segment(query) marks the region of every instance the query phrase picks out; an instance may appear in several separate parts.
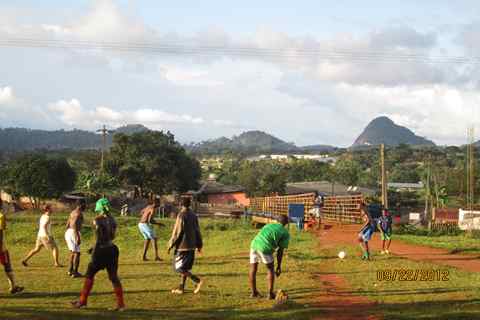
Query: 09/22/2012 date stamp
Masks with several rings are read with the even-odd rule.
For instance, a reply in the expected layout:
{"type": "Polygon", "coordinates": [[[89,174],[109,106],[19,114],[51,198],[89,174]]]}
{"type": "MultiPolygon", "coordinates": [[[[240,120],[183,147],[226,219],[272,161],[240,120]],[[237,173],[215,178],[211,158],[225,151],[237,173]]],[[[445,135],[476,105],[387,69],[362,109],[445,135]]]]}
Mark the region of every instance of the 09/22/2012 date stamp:
{"type": "Polygon", "coordinates": [[[380,270],[377,270],[377,281],[384,281],[388,282],[399,281],[438,281],[449,281],[449,277],[450,275],[448,270],[432,269],[384,269],[380,270]]]}

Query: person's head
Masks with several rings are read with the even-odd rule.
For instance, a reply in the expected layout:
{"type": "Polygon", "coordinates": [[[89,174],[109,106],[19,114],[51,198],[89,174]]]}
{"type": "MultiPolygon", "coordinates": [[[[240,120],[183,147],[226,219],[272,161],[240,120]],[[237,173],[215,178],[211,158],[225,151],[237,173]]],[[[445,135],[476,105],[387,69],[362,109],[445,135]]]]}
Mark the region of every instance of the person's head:
{"type": "Polygon", "coordinates": [[[152,203],[152,205],[156,208],[160,207],[160,200],[159,198],[155,198],[152,203]]]}
{"type": "Polygon", "coordinates": [[[187,209],[189,209],[191,205],[191,199],[189,198],[183,198],[181,201],[183,207],[187,209]]]}
{"type": "Polygon", "coordinates": [[[44,204],[43,211],[44,213],[48,214],[52,213],[52,206],[50,204],[46,204],[45,206],[44,204]]]}
{"type": "Polygon", "coordinates": [[[79,199],[76,204],[77,208],[78,208],[82,211],[85,211],[86,207],[86,203],[85,199],[79,199]]]}
{"type": "Polygon", "coordinates": [[[289,220],[287,216],[282,214],[278,216],[277,221],[284,226],[287,225],[289,220]]]}

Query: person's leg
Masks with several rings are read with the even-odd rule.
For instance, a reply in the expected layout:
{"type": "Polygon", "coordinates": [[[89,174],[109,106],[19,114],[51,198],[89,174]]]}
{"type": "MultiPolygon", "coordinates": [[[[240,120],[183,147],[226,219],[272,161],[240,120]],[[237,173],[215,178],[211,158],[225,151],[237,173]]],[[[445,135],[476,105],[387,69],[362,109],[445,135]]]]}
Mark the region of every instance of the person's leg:
{"type": "Polygon", "coordinates": [[[260,295],[257,289],[256,282],[256,276],[258,269],[258,263],[250,263],[249,280],[250,287],[251,291],[251,296],[253,297],[257,297],[260,295]]]}
{"type": "Polygon", "coordinates": [[[54,259],[54,263],[56,267],[60,267],[61,266],[59,262],[59,251],[57,246],[55,244],[52,249],[52,254],[54,259]]]}
{"type": "Polygon", "coordinates": [[[270,263],[266,265],[267,267],[267,275],[268,283],[269,299],[275,299],[274,286],[275,275],[274,268],[274,263],[270,263]]]}
{"type": "Polygon", "coordinates": [[[11,263],[8,251],[3,251],[5,252],[0,252],[0,262],[4,267],[5,274],[6,274],[9,285],[9,290],[11,294],[19,293],[19,292],[23,291],[24,288],[16,285],[15,279],[11,265],[11,263]]]}
{"type": "Polygon", "coordinates": [[[75,253],[71,251],[70,253],[69,268],[68,275],[72,275],[74,271],[75,257],[75,253]]]}
{"type": "Polygon", "coordinates": [[[94,279],[96,274],[100,269],[92,262],[90,262],[87,271],[86,276],[83,287],[80,294],[80,300],[72,303],[74,307],[75,307],[79,308],[87,305],[89,296],[94,284],[94,279]]]}
{"type": "Polygon", "coordinates": [[[37,242],[35,248],[28,253],[26,257],[22,260],[22,263],[25,267],[28,266],[28,261],[35,255],[41,251],[43,245],[38,241],[37,242]]]}
{"type": "Polygon", "coordinates": [[[382,254],[385,253],[386,247],[386,240],[384,239],[382,239],[382,254]]]}
{"type": "Polygon", "coordinates": [[[79,275],[78,268],[79,270],[80,260],[80,254],[81,256],[80,252],[75,252],[74,255],[74,273],[75,275],[79,275]]]}
{"type": "Polygon", "coordinates": [[[119,277],[118,276],[118,266],[119,252],[118,247],[114,246],[111,250],[112,251],[110,259],[112,260],[107,265],[107,269],[108,275],[113,287],[117,302],[117,306],[115,310],[119,311],[125,308],[124,298],[123,293],[123,288],[119,277]]]}
{"type": "Polygon", "coordinates": [[[158,239],[156,238],[153,239],[153,243],[155,254],[155,260],[157,261],[161,261],[161,258],[159,257],[158,250],[158,239]]]}
{"type": "Polygon", "coordinates": [[[150,244],[150,240],[148,239],[144,241],[144,246],[142,260],[144,261],[148,261],[147,256],[148,249],[150,244]]]}
{"type": "Polygon", "coordinates": [[[386,247],[387,252],[389,252],[389,250],[391,243],[391,238],[390,238],[387,240],[386,247]]]}

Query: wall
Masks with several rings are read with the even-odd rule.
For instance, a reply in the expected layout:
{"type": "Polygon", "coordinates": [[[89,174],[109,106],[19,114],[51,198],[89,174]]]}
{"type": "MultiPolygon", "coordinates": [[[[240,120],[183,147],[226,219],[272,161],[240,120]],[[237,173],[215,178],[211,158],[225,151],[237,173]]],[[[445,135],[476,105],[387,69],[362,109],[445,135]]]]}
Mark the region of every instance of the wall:
{"type": "Polygon", "coordinates": [[[244,192],[237,192],[235,193],[231,193],[209,194],[208,197],[208,203],[211,204],[234,204],[236,203],[244,206],[248,206],[249,204],[249,199],[244,192]]]}

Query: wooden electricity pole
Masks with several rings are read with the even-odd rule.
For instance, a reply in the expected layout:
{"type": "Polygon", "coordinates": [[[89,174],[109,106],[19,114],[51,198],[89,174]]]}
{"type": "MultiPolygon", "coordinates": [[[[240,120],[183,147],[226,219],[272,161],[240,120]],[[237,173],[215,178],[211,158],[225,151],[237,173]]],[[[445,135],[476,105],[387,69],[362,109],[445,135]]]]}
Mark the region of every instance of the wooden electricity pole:
{"type": "Polygon", "coordinates": [[[467,146],[467,156],[466,160],[467,176],[467,209],[472,212],[475,200],[475,158],[474,151],[475,147],[474,142],[474,128],[472,127],[467,130],[469,142],[467,146]]]}
{"type": "Polygon", "coordinates": [[[102,139],[101,158],[100,169],[102,174],[104,171],[104,154],[106,150],[107,139],[107,135],[110,133],[114,132],[114,130],[108,130],[104,124],[103,127],[100,129],[96,131],[102,135],[102,139]]]}
{"type": "Polygon", "coordinates": [[[381,190],[382,196],[381,194],[382,200],[382,204],[384,208],[388,208],[388,194],[387,177],[385,165],[385,145],[381,143],[380,150],[380,155],[381,175],[381,190]]]}

